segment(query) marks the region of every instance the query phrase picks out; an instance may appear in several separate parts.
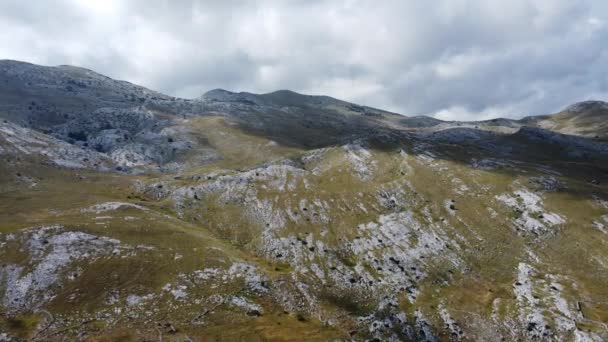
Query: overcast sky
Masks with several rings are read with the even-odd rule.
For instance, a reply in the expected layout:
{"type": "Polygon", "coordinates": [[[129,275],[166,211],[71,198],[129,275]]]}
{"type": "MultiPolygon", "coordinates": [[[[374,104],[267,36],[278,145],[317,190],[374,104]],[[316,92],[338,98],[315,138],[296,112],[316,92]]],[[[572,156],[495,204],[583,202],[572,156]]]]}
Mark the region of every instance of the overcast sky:
{"type": "Polygon", "coordinates": [[[172,95],[191,98],[217,87],[235,91],[265,92],[286,89],[311,94],[323,94],[408,115],[429,115],[444,119],[481,119],[500,116],[513,117],[554,112],[573,102],[589,99],[608,100],[608,0],[526,0],[342,1],[302,0],[234,1],[74,0],[40,1],[0,0],[0,59],[17,59],[45,65],[71,64],[86,67],[115,78],[127,80],[172,95]]]}

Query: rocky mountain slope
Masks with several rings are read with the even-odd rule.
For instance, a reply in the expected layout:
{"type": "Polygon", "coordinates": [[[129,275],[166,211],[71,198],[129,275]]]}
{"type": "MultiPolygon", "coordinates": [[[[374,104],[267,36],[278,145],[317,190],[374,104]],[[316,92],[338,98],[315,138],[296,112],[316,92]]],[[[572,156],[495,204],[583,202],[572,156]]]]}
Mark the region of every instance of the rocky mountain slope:
{"type": "Polygon", "coordinates": [[[310,96],[284,91],[261,95],[214,90],[192,100],[175,98],[75,67],[43,67],[15,61],[0,61],[0,319],[0,340],[310,340],[476,341],[480,340],[601,341],[608,339],[608,185],[607,103],[600,102],[578,103],[557,114],[516,120],[498,119],[480,122],[447,122],[425,117],[408,117],[323,96],[310,96]]]}
{"type": "Polygon", "coordinates": [[[594,139],[606,141],[608,138],[608,124],[605,113],[608,111],[608,103],[600,101],[584,101],[586,102],[577,103],[554,115],[548,115],[533,117],[529,117],[522,120],[524,123],[566,134],[580,135],[594,139]]]}

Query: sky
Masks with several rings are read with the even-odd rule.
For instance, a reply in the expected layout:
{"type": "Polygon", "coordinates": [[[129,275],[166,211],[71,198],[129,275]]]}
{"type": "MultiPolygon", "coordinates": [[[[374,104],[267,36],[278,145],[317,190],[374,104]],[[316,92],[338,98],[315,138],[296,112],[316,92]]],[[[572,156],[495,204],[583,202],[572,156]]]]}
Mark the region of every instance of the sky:
{"type": "Polygon", "coordinates": [[[220,1],[172,0],[48,0],[42,1],[0,0],[0,59],[12,59],[47,65],[69,64],[85,67],[114,78],[126,80],[174,96],[194,98],[213,88],[260,93],[286,89],[308,94],[326,95],[407,115],[426,115],[444,119],[472,120],[553,113],[575,102],[591,99],[608,100],[608,0],[402,0],[398,1],[314,0],[224,0],[220,1]]]}

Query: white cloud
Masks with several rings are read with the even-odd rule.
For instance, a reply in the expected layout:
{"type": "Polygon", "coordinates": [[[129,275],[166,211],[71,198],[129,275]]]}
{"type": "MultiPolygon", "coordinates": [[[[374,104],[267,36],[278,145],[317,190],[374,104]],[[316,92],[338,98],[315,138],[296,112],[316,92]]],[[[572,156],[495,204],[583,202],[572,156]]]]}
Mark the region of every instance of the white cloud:
{"type": "Polygon", "coordinates": [[[194,97],[210,89],[219,87],[239,91],[265,92],[282,89],[327,95],[412,115],[430,115],[453,119],[479,119],[495,116],[517,117],[555,111],[573,102],[608,94],[608,4],[601,0],[511,0],[439,0],[427,3],[415,0],[383,2],[356,0],[341,1],[315,0],[206,1],[190,0],[177,1],[155,0],[106,1],[60,0],[32,4],[21,0],[5,0],[0,3],[0,58],[19,59],[48,65],[73,64],[87,67],[115,78],[126,79],[172,95],[194,97]]]}

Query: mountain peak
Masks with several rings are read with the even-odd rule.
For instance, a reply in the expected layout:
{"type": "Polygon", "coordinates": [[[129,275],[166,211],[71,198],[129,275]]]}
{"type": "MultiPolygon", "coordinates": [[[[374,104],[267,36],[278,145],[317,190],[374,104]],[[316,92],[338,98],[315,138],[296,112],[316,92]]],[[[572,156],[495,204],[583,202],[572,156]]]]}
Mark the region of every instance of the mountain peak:
{"type": "Polygon", "coordinates": [[[307,96],[291,90],[285,89],[281,89],[268,93],[262,95],[274,95],[291,96],[295,95],[300,96],[307,96]]]}
{"type": "Polygon", "coordinates": [[[225,89],[219,88],[215,88],[204,93],[203,96],[207,95],[222,94],[236,94],[233,92],[229,91],[225,89]]]}
{"type": "Polygon", "coordinates": [[[229,97],[234,95],[236,93],[221,88],[218,88],[207,91],[199,98],[203,99],[220,100],[224,100],[229,97]]]}
{"type": "Polygon", "coordinates": [[[596,109],[604,110],[608,110],[608,103],[603,101],[593,100],[584,101],[575,103],[567,107],[564,111],[574,113],[580,113],[592,110],[598,110],[596,109]]]}

